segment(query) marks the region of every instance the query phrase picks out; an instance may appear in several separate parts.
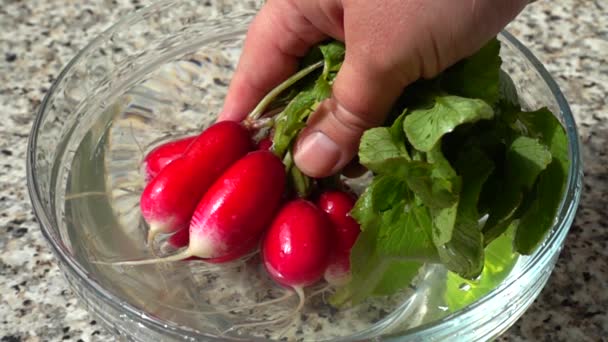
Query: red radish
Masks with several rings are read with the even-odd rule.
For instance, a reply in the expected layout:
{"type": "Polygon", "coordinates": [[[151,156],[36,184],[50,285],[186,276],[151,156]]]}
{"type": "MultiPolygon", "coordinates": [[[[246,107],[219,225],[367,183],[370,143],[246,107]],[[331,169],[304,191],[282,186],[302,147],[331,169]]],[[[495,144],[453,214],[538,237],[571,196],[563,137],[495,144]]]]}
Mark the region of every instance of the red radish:
{"type": "Polygon", "coordinates": [[[196,135],[187,137],[167,142],[155,148],[147,154],[143,162],[144,168],[145,181],[148,182],[157,176],[164,167],[174,160],[181,156],[192,142],[196,139],[196,135]]]}
{"type": "Polygon", "coordinates": [[[271,277],[280,284],[294,288],[302,288],[320,280],[329,260],[330,244],[332,239],[330,223],[320,210],[312,203],[303,199],[296,199],[285,204],[273,221],[264,239],[262,249],[264,264],[271,277]]]}
{"type": "Polygon", "coordinates": [[[168,244],[177,249],[185,247],[189,244],[189,229],[180,229],[172,235],[167,240],[168,244]]]}
{"type": "Polygon", "coordinates": [[[330,252],[330,244],[332,239],[330,223],[319,209],[309,201],[302,199],[296,199],[285,204],[273,221],[264,239],[262,248],[264,264],[272,278],[279,283],[286,286],[303,288],[320,280],[328,263],[330,252]]]}
{"type": "Polygon", "coordinates": [[[270,149],[272,146],[272,140],[269,138],[264,138],[260,140],[258,144],[258,150],[270,150],[270,149]]]}
{"type": "Polygon", "coordinates": [[[299,297],[299,304],[290,316],[258,324],[273,323],[287,319],[300,311],[304,304],[305,299],[303,287],[311,285],[321,279],[328,264],[332,239],[330,223],[322,212],[312,203],[303,199],[297,199],[289,202],[284,205],[274,219],[262,242],[262,257],[264,265],[271,278],[281,285],[292,288],[299,297]]]}
{"type": "Polygon", "coordinates": [[[140,205],[143,217],[150,226],[148,237],[149,244],[153,241],[155,235],[161,232],[166,233],[174,232],[187,227],[197,205],[214,181],[218,179],[224,171],[242,157],[254,147],[248,132],[241,124],[230,121],[222,121],[211,126],[203,131],[189,146],[185,153],[164,167],[160,173],[147,184],[141,196],[140,205]]]}
{"type": "Polygon", "coordinates": [[[349,214],[354,206],[356,201],[355,197],[345,192],[339,191],[327,191],[322,193],[318,200],[318,205],[320,209],[324,211],[331,222],[333,228],[336,248],[332,252],[329,265],[325,273],[324,277],[327,282],[333,285],[340,286],[344,285],[350,280],[350,252],[360,232],[360,225],[349,214]]]}
{"type": "MultiPolygon", "coordinates": [[[[264,230],[270,223],[280,204],[282,194],[285,188],[286,176],[283,163],[276,155],[267,151],[255,151],[249,153],[231,166],[213,184],[204,195],[197,206],[190,223],[188,247],[183,251],[175,255],[163,258],[137,261],[131,261],[111,263],[115,265],[136,265],[183,260],[193,256],[205,259],[226,257],[249,246],[253,247],[260,238],[264,230]]],[[[177,160],[167,166],[161,174],[170,167],[178,162],[177,160]]]]}

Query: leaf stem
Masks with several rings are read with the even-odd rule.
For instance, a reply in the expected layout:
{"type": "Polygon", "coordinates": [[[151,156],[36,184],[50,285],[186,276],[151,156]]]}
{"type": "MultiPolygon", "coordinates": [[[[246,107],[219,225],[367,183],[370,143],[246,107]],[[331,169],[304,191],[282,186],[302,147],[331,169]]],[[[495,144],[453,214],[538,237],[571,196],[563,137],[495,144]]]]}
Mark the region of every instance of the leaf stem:
{"type": "Polygon", "coordinates": [[[293,75],[270,91],[258,104],[246,118],[247,121],[253,121],[259,118],[263,114],[265,110],[268,106],[278,95],[291,86],[324,64],[324,61],[320,61],[301,70],[293,75]]]}
{"type": "Polygon", "coordinates": [[[287,173],[289,173],[294,163],[291,152],[287,152],[284,157],[283,160],[283,164],[285,165],[285,169],[287,173]]]}

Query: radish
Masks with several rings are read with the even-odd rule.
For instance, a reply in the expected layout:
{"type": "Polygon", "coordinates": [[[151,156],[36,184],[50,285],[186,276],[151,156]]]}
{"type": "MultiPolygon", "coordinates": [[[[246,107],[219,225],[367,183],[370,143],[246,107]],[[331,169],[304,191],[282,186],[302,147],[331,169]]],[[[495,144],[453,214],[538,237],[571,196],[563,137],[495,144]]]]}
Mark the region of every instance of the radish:
{"type": "Polygon", "coordinates": [[[329,222],[315,205],[305,199],[296,199],[285,204],[275,218],[263,242],[263,253],[264,265],[273,279],[284,286],[303,288],[320,280],[328,263],[331,238],[331,230],[329,222]]]}
{"type": "MultiPolygon", "coordinates": [[[[114,265],[136,265],[183,260],[195,256],[206,260],[221,258],[228,258],[233,253],[243,253],[243,250],[251,250],[259,240],[264,230],[270,223],[279,206],[286,182],[286,177],[284,166],[279,158],[271,152],[265,151],[255,151],[249,153],[229,167],[213,184],[204,195],[198,204],[190,222],[188,247],[180,253],[168,257],[136,261],[129,261],[110,263],[114,265]]],[[[167,166],[161,173],[176,164],[177,160],[167,166]]]]}
{"type": "MultiPolygon", "coordinates": [[[[329,260],[332,235],[330,223],[322,211],[309,201],[302,199],[295,199],[283,205],[272,222],[262,241],[262,257],[265,268],[272,279],[283,286],[293,289],[299,300],[297,307],[289,315],[274,319],[233,325],[226,332],[246,327],[253,327],[278,323],[294,317],[303,307],[305,300],[304,287],[311,285],[321,279],[329,260]]],[[[267,302],[246,306],[250,308],[266,305],[286,299],[292,295],[286,295],[280,298],[267,302]]],[[[324,289],[311,295],[322,293],[324,289]]]]}
{"type": "Polygon", "coordinates": [[[350,279],[350,252],[360,232],[360,227],[356,220],[350,216],[350,212],[354,206],[356,201],[355,197],[343,191],[327,191],[321,194],[317,202],[320,209],[324,211],[331,222],[334,231],[335,247],[332,251],[329,264],[325,272],[324,277],[327,282],[336,286],[344,286],[350,279]]]}
{"type": "MultiPolygon", "coordinates": [[[[242,248],[238,248],[232,251],[224,256],[215,258],[205,259],[206,262],[211,263],[223,263],[233,261],[246,255],[257,247],[259,240],[252,239],[249,243],[242,246],[242,248]]],[[[167,243],[173,248],[178,249],[188,246],[189,242],[189,229],[181,229],[173,234],[167,239],[167,243]]],[[[195,257],[191,257],[183,260],[187,261],[192,260],[201,260],[201,258],[195,257]]]]}
{"type": "Polygon", "coordinates": [[[180,229],[169,237],[167,241],[168,244],[172,247],[177,249],[185,247],[189,244],[189,229],[180,229]]]}
{"type": "Polygon", "coordinates": [[[224,121],[215,124],[206,129],[193,141],[182,155],[164,167],[157,176],[148,183],[141,196],[140,205],[142,214],[149,226],[148,241],[150,245],[156,234],[174,232],[187,227],[197,204],[214,181],[220,177],[225,170],[254,147],[248,132],[241,124],[230,121],[224,121]]]}
{"type": "Polygon", "coordinates": [[[258,144],[258,150],[270,150],[272,146],[272,140],[269,138],[264,138],[260,140],[258,144]]]}
{"type": "MultiPolygon", "coordinates": [[[[143,161],[144,169],[145,181],[148,182],[158,175],[163,168],[171,162],[181,156],[192,142],[196,139],[196,135],[187,137],[171,141],[158,146],[148,153],[143,161]]],[[[273,141],[269,138],[263,138],[257,145],[257,150],[270,150],[273,141]]]]}
{"type": "Polygon", "coordinates": [[[305,298],[303,289],[321,279],[328,264],[332,237],[330,223],[322,212],[312,203],[303,199],[296,199],[285,204],[275,218],[262,242],[262,256],[264,265],[271,278],[281,285],[292,288],[297,294],[299,298],[299,303],[293,314],[299,312],[303,306],[305,298]]]}
{"type": "Polygon", "coordinates": [[[196,139],[196,136],[191,136],[171,141],[170,141],[155,148],[147,154],[143,162],[144,166],[144,171],[145,181],[148,182],[157,176],[164,167],[174,160],[181,156],[192,142],[196,139]]]}

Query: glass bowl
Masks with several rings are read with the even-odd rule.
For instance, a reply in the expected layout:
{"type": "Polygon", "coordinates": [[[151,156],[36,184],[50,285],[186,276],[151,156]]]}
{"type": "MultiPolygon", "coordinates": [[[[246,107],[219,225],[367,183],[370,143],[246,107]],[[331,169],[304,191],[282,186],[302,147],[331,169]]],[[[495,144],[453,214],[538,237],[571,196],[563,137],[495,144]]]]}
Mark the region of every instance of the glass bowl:
{"type": "MultiPolygon", "coordinates": [[[[60,268],[82,302],[115,334],[132,341],[153,341],[255,339],[244,335],[217,333],[234,322],[219,315],[202,316],[191,314],[205,305],[231,307],[224,302],[211,303],[209,294],[204,304],[200,294],[184,285],[195,282],[212,284],[208,294],[232,291],[244,285],[265,284],[265,278],[242,280],[240,270],[251,265],[236,264],[222,277],[210,277],[207,269],[162,264],[143,267],[141,272],[127,267],[108,267],[91,261],[137,258],[150,253],[142,244],[144,231],[137,208],[137,192],[142,186],[138,163],[143,153],[167,139],[193,134],[213,122],[219,110],[240,51],[246,29],[259,4],[243,2],[202,3],[193,1],[162,1],[126,17],[96,38],[65,67],[46,96],[34,123],[28,146],[27,168],[30,197],[42,230],[59,261],[60,268]]],[[[554,81],[538,60],[507,31],[498,36],[502,43],[503,68],[513,79],[523,106],[530,110],[546,106],[560,119],[567,131],[570,165],[566,189],[552,230],[535,254],[520,257],[511,273],[500,285],[475,302],[460,310],[430,319],[420,319],[429,278],[403,297],[394,297],[381,305],[392,305],[390,312],[378,313],[377,301],[348,319],[337,319],[330,323],[339,329],[323,336],[319,331],[327,330],[308,315],[298,335],[301,340],[331,340],[350,341],[371,339],[393,341],[427,341],[453,339],[472,341],[491,339],[501,334],[517,320],[536,298],[551,273],[575,214],[581,190],[582,170],[577,131],[569,106],[554,81]]],[[[260,294],[244,293],[244,298],[260,294]]]]}

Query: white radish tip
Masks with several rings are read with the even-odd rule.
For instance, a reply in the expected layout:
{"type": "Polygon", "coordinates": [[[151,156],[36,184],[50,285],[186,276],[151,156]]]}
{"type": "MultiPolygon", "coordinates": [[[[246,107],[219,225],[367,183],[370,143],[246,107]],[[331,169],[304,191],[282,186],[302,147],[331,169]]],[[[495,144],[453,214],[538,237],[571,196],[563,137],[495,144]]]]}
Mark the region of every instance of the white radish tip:
{"type": "Polygon", "coordinates": [[[148,247],[152,248],[155,238],[159,232],[158,230],[153,230],[152,227],[148,230],[147,239],[147,243],[148,247]]]}
{"type": "Polygon", "coordinates": [[[155,221],[149,223],[149,227],[147,237],[147,244],[149,248],[153,247],[153,244],[156,237],[159,233],[167,233],[168,224],[164,223],[165,224],[162,224],[155,221]]]}

